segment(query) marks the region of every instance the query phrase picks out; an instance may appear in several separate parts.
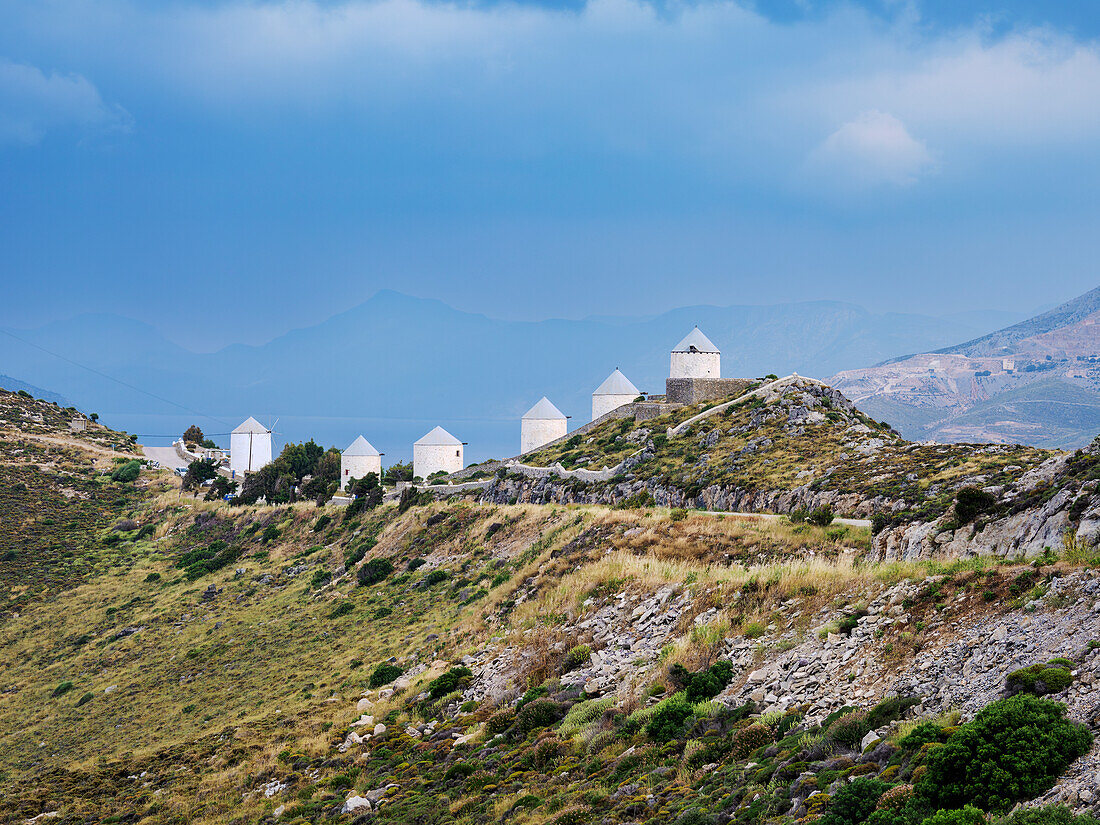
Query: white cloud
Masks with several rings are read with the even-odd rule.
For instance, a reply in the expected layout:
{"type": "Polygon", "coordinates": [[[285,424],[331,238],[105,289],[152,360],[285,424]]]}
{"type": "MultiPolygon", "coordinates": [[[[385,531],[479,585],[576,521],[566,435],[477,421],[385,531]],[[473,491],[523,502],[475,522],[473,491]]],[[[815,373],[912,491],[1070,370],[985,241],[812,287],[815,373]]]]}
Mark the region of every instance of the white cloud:
{"type": "Polygon", "coordinates": [[[46,75],[36,67],[0,58],[0,143],[36,144],[52,129],[74,128],[99,132],[129,128],[130,116],[120,108],[106,105],[93,84],[79,74],[61,75],[53,73],[46,75]]]}
{"type": "Polygon", "coordinates": [[[811,153],[808,162],[810,172],[838,183],[845,187],[859,188],[883,184],[906,186],[915,183],[920,177],[934,168],[934,159],[923,142],[914,138],[899,119],[885,112],[870,110],[862,113],[833,132],[811,153]]]}

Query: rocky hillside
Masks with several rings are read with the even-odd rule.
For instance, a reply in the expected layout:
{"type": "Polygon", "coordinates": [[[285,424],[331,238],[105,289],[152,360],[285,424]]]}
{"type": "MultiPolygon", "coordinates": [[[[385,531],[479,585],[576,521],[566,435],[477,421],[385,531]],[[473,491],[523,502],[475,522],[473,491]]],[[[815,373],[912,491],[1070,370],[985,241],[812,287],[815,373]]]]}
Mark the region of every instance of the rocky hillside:
{"type": "Polygon", "coordinates": [[[1045,447],[1080,447],[1090,442],[1100,426],[1100,287],[1037,317],[952,347],[894,359],[872,367],[841,371],[828,380],[872,414],[890,421],[907,437],[948,442],[973,441],[1032,444],[1045,447]]]}
{"type": "MultiPolygon", "coordinates": [[[[311,504],[240,507],[180,495],[170,474],[141,468],[136,475],[92,472],[112,503],[73,553],[90,560],[74,578],[7,609],[0,627],[0,822],[79,823],[506,823],[510,825],[787,823],[933,825],[1000,819],[1013,825],[1095,825],[1097,754],[1093,742],[1100,688],[1100,559],[1091,548],[1060,546],[1026,564],[1000,559],[879,561],[869,528],[747,519],[651,507],[445,502],[381,506],[363,511],[311,504]],[[1073,813],[1042,806],[1063,801],[1073,813]]],[[[23,482],[33,494],[51,489],[56,476],[101,459],[98,444],[71,442],[69,463],[42,460],[23,482]]],[[[880,437],[884,459],[903,460],[905,445],[833,398],[854,445],[880,437]]],[[[23,414],[6,419],[3,444],[31,443],[23,414]]],[[[788,432],[775,415],[786,394],[756,407],[762,426],[788,432]]],[[[1055,456],[1062,475],[1074,472],[1073,457],[1055,456]]],[[[720,441],[743,412],[721,419],[720,441]]],[[[828,414],[806,399],[792,409],[828,414]]],[[[41,569],[68,564],[47,555],[41,569]]]]}

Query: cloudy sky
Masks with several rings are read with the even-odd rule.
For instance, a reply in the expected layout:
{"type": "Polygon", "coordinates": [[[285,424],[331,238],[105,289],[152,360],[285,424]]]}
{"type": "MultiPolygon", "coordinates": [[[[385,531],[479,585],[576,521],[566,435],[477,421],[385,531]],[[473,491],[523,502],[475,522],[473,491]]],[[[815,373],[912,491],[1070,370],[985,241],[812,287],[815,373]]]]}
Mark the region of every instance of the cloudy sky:
{"type": "Polygon", "coordinates": [[[1100,231],[1100,4],[1035,0],[777,0],[442,2],[431,0],[4,0],[0,10],[0,325],[28,326],[86,311],[115,312],[149,320],[179,342],[205,350],[234,341],[258,341],[332,315],[386,287],[500,317],[533,318],[655,313],[680,304],[839,299],[881,309],[938,313],[978,308],[1023,311],[1059,302],[1096,286],[1100,231]]]}

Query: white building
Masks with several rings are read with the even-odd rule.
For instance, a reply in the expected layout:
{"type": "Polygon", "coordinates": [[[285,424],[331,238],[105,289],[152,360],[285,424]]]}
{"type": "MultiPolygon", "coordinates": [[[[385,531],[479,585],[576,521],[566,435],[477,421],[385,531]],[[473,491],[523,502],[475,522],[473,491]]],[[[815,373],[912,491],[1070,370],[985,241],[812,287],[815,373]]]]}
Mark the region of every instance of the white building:
{"type": "Polygon", "coordinates": [[[233,430],[230,437],[230,469],[239,474],[251,472],[259,469],[272,461],[272,447],[271,430],[263,426],[253,416],[249,418],[233,430]]]}
{"type": "Polygon", "coordinates": [[[592,393],[592,420],[595,420],[615,409],[626,404],[633,402],[641,393],[617,367],[612,374],[592,393]]]}
{"type": "Polygon", "coordinates": [[[672,379],[683,378],[720,379],[720,350],[696,327],[671,351],[670,375],[672,379]]]}
{"type": "Polygon", "coordinates": [[[529,410],[524,414],[521,420],[521,454],[525,454],[567,434],[567,417],[551,402],[544,396],[529,410]]]}
{"type": "Polygon", "coordinates": [[[372,472],[376,474],[380,483],[382,478],[381,454],[360,434],[341,454],[341,465],[340,488],[345,489],[349,481],[356,479],[361,479],[372,472]]]}
{"type": "Polygon", "coordinates": [[[437,426],[413,444],[413,475],[426,481],[432,474],[441,470],[451,474],[463,469],[463,443],[441,427],[437,426]]]}

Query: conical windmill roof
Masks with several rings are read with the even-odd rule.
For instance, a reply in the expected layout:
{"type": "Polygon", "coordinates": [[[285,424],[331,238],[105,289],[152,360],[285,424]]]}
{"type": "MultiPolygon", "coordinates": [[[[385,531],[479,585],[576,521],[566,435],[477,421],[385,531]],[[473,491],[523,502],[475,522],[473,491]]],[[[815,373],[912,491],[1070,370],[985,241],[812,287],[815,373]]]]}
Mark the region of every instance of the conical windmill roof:
{"type": "Polygon", "coordinates": [[[420,439],[414,443],[414,446],[461,446],[462,442],[460,441],[440,426],[436,427],[420,439]]]}
{"type": "Polygon", "coordinates": [[[593,395],[629,395],[636,396],[641,393],[630,380],[617,368],[593,393],[593,395]]]}
{"type": "Polygon", "coordinates": [[[720,353],[720,350],[696,326],[671,352],[693,352],[720,353]]]}
{"type": "Polygon", "coordinates": [[[535,405],[522,416],[522,420],[563,420],[567,418],[547,397],[543,396],[535,405]]]}
{"type": "Polygon", "coordinates": [[[270,433],[270,430],[262,425],[253,417],[250,417],[231,432],[234,434],[250,433],[263,434],[270,433]]]}
{"type": "Polygon", "coordinates": [[[345,456],[356,457],[362,456],[377,457],[381,455],[361,434],[341,453],[345,456]]]}

